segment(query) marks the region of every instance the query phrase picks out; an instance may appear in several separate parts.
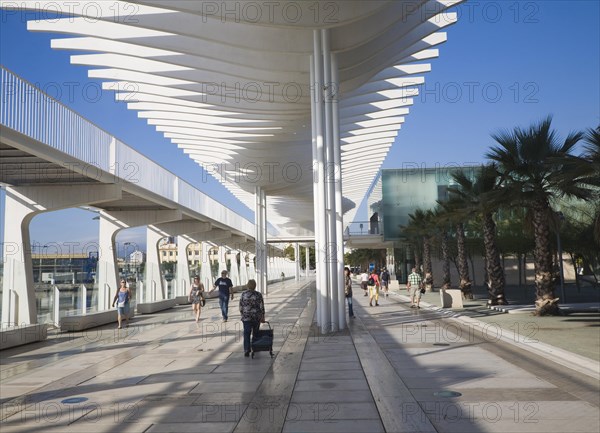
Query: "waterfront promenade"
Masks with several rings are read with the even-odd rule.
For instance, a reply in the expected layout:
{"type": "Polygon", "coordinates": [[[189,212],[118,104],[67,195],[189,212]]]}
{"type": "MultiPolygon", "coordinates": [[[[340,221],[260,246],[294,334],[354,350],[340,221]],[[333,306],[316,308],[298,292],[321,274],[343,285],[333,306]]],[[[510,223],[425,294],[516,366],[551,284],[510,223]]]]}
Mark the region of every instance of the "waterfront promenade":
{"type": "MultiPolygon", "coordinates": [[[[596,432],[600,430],[597,370],[574,365],[586,359],[573,354],[573,369],[553,361],[552,352],[542,356],[522,346],[536,344],[536,334],[516,337],[508,319],[512,314],[474,312],[468,308],[458,312],[437,309],[426,301],[420,310],[410,309],[402,289],[379,301],[379,307],[370,307],[357,285],[354,290],[355,318],[344,332],[323,336],[313,324],[315,305],[313,282],[303,280],[272,285],[266,301],[267,317],[275,329],[275,359],[261,351],[254,360],[243,356],[237,297],[230,305],[230,321],[222,324],[215,299],[208,302],[199,325],[194,322],[190,306],[180,306],[166,312],[136,317],[129,328],[118,331],[113,325],[74,334],[50,334],[47,341],[1,351],[1,432],[14,432],[281,432],[596,432]]],[[[570,332],[572,341],[578,338],[575,331],[556,329],[555,333],[570,332]]],[[[545,324],[531,317],[530,323],[545,324]]]]}

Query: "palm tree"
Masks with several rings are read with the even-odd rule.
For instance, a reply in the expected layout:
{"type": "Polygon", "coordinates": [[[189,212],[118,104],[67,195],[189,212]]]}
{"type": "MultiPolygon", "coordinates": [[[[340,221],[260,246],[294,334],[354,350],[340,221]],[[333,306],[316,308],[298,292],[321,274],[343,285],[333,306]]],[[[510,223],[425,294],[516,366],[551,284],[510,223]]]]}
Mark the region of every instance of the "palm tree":
{"type": "MultiPolygon", "coordinates": [[[[472,284],[469,273],[468,260],[466,246],[465,226],[464,223],[468,217],[468,212],[466,212],[462,202],[452,195],[449,200],[443,203],[443,206],[446,210],[448,214],[448,219],[455,231],[457,248],[456,263],[459,275],[459,288],[466,299],[473,299],[472,284]]],[[[442,205],[439,201],[438,204],[442,205]]]]}
{"type": "Polygon", "coordinates": [[[553,269],[550,224],[553,213],[550,203],[559,197],[570,196],[586,199],[590,197],[592,191],[582,183],[583,178],[573,171],[574,162],[577,158],[570,153],[582,136],[582,133],[570,133],[561,144],[555,131],[551,130],[551,116],[526,129],[516,128],[512,131],[505,130],[491,135],[499,145],[490,149],[486,156],[497,164],[501,183],[515,203],[530,209],[535,241],[534,259],[536,294],[536,315],[558,315],[560,311],[554,291],[556,275],[553,269]]]}
{"type": "Polygon", "coordinates": [[[442,255],[442,290],[449,290],[451,287],[450,263],[448,247],[448,226],[450,223],[452,218],[451,213],[447,206],[443,203],[438,201],[438,206],[434,211],[434,220],[440,232],[440,244],[442,255]]]}
{"type": "MultiPolygon", "coordinates": [[[[585,134],[584,158],[589,162],[589,169],[590,175],[587,181],[591,186],[596,188],[595,190],[597,199],[600,200],[600,125],[595,129],[589,128],[585,134]]],[[[597,243],[600,244],[600,206],[596,206],[596,211],[593,222],[593,231],[594,237],[597,243]]]]}
{"type": "Polygon", "coordinates": [[[485,261],[489,298],[487,302],[491,305],[507,305],[504,292],[505,284],[505,277],[496,240],[496,223],[492,214],[498,209],[498,200],[502,200],[497,187],[498,173],[494,164],[489,164],[481,167],[472,181],[463,170],[451,175],[459,187],[450,187],[450,192],[454,199],[460,202],[463,212],[471,217],[476,216],[482,218],[484,249],[485,247],[485,261]]]}
{"type": "Polygon", "coordinates": [[[430,210],[425,211],[421,209],[416,209],[414,213],[409,215],[408,233],[413,237],[415,245],[415,267],[419,270],[418,244],[422,245],[423,265],[424,278],[423,282],[427,285],[433,285],[433,278],[431,256],[431,233],[433,229],[433,212],[430,210]]]}

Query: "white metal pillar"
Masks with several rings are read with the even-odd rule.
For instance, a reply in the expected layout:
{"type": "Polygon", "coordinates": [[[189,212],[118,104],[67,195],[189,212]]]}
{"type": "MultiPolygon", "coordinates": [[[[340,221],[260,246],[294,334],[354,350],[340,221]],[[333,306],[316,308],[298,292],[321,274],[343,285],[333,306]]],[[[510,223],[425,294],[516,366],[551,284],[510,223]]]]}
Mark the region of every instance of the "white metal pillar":
{"type": "Polygon", "coordinates": [[[317,322],[323,334],[329,332],[331,319],[328,291],[327,241],[327,218],[325,206],[326,202],[325,175],[325,157],[324,150],[322,89],[324,81],[322,64],[323,64],[320,30],[314,29],[313,34],[313,53],[311,67],[311,84],[313,88],[311,94],[311,105],[313,141],[313,164],[315,207],[314,211],[315,219],[315,240],[317,287],[317,322]]]}
{"type": "Polygon", "coordinates": [[[337,269],[338,263],[338,252],[339,247],[337,243],[335,189],[335,173],[336,169],[335,165],[333,135],[334,127],[333,123],[332,96],[334,84],[332,78],[332,70],[329,33],[329,29],[322,29],[323,80],[324,117],[325,157],[325,174],[327,229],[328,235],[326,249],[327,253],[328,283],[330,301],[331,331],[341,329],[339,321],[339,281],[337,269]]]}
{"type": "Polygon", "coordinates": [[[337,267],[338,311],[339,328],[343,330],[346,326],[346,311],[344,289],[344,261],[343,226],[342,189],[342,176],[339,108],[339,72],[337,58],[336,54],[331,54],[331,89],[332,127],[332,136],[334,175],[335,209],[335,222],[336,238],[335,247],[336,258],[335,263],[337,267]]]}
{"type": "Polygon", "coordinates": [[[300,247],[298,243],[295,243],[294,247],[295,261],[295,280],[298,281],[300,280],[300,263],[301,259],[300,254],[300,247]]]}
{"type": "Polygon", "coordinates": [[[305,277],[307,278],[309,277],[310,265],[310,247],[311,246],[307,245],[305,247],[305,277]]]}
{"type": "Polygon", "coordinates": [[[266,212],[266,196],[265,191],[261,188],[256,186],[255,193],[255,228],[256,232],[255,236],[256,242],[256,272],[257,290],[264,294],[268,294],[267,283],[268,280],[267,275],[268,266],[267,255],[267,232],[266,227],[267,223],[266,212]]]}

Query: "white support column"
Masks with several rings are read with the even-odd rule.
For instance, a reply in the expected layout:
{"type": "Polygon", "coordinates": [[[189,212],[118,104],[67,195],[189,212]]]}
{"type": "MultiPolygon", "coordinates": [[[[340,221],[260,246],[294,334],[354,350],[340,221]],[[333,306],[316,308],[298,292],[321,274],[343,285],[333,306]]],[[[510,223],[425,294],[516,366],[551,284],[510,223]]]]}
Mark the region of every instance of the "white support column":
{"type": "Polygon", "coordinates": [[[150,226],[146,230],[146,242],[147,248],[145,272],[145,277],[146,299],[142,302],[151,302],[166,299],[164,283],[162,273],[160,269],[160,262],[158,246],[159,242],[164,236],[150,226]]]}
{"type": "Polygon", "coordinates": [[[338,105],[340,96],[339,73],[337,58],[336,54],[331,54],[331,90],[332,124],[332,141],[334,161],[334,173],[335,211],[336,247],[335,251],[336,255],[335,262],[337,266],[338,312],[339,328],[343,330],[346,326],[346,311],[344,289],[344,251],[343,228],[342,187],[342,176],[340,132],[339,105],[338,105]]]}
{"type": "Polygon", "coordinates": [[[310,269],[310,246],[307,244],[305,247],[305,276],[308,280],[310,269]]]}
{"type": "Polygon", "coordinates": [[[264,268],[262,274],[262,285],[264,289],[263,295],[268,295],[268,260],[269,250],[267,242],[267,199],[266,192],[261,188],[261,201],[262,205],[261,209],[262,213],[262,222],[261,226],[262,234],[261,238],[262,238],[264,244],[264,248],[262,249],[263,255],[263,260],[264,268]]]}
{"type": "Polygon", "coordinates": [[[31,245],[29,227],[32,218],[37,214],[35,205],[23,200],[23,196],[7,187],[5,201],[5,215],[11,215],[4,222],[4,245],[3,256],[4,266],[2,312],[2,323],[11,326],[23,324],[37,324],[37,313],[31,253],[31,245]]]}
{"type": "Polygon", "coordinates": [[[322,29],[323,80],[324,86],[323,96],[324,102],[324,113],[325,117],[324,126],[325,148],[325,184],[326,188],[327,242],[328,292],[330,300],[330,313],[331,331],[339,330],[339,281],[337,270],[338,244],[337,246],[336,223],[335,186],[335,175],[333,133],[332,92],[332,74],[329,29],[322,29]]]}
{"type": "Polygon", "coordinates": [[[209,291],[212,290],[215,279],[211,271],[211,265],[210,261],[209,252],[214,246],[211,242],[203,241],[201,245],[202,250],[201,253],[201,271],[200,278],[201,276],[201,281],[204,285],[205,291],[209,291]]]}
{"type": "Polygon", "coordinates": [[[256,187],[255,192],[255,224],[256,232],[255,236],[256,242],[256,272],[257,290],[266,295],[268,292],[267,286],[268,276],[267,271],[268,267],[267,260],[267,232],[266,227],[267,223],[266,214],[266,194],[260,187],[256,187]]]}
{"type": "Polygon", "coordinates": [[[300,259],[301,261],[300,252],[300,248],[298,243],[294,243],[295,263],[295,280],[298,281],[300,280],[300,259]]]}
{"type": "MultiPolygon", "coordinates": [[[[118,287],[118,278],[116,237],[119,231],[128,228],[179,220],[182,215],[180,211],[172,210],[142,210],[140,211],[122,211],[100,212],[99,237],[99,260],[97,274],[99,291],[98,296],[98,311],[103,311],[111,309],[111,302],[118,287]]],[[[150,285],[144,284],[144,295],[151,294],[152,290],[150,285]]],[[[144,296],[141,302],[147,301],[149,297],[144,296]]],[[[146,264],[146,275],[148,275],[148,268],[146,264]]]]}
{"type": "Polygon", "coordinates": [[[97,267],[98,295],[98,311],[110,310],[113,297],[119,287],[118,282],[117,250],[116,243],[116,236],[119,231],[125,228],[121,221],[102,211],[99,215],[99,255],[97,267]]]}
{"type": "Polygon", "coordinates": [[[318,323],[323,333],[329,332],[331,319],[330,302],[328,291],[327,242],[326,188],[325,177],[325,163],[323,121],[323,62],[320,30],[314,29],[313,34],[314,50],[312,59],[313,63],[311,85],[314,89],[311,93],[313,130],[313,170],[317,169],[314,175],[315,203],[315,242],[317,281],[317,311],[318,323]]]}
{"type": "Polygon", "coordinates": [[[231,249],[229,253],[230,261],[230,274],[229,276],[234,286],[240,286],[241,284],[239,266],[237,262],[237,258],[240,251],[236,249],[231,249]]]}
{"type": "Polygon", "coordinates": [[[189,290],[190,276],[190,272],[188,256],[188,246],[194,242],[182,236],[177,236],[177,249],[178,253],[177,260],[177,270],[176,275],[177,275],[175,296],[186,296],[189,290]]]}
{"type": "Polygon", "coordinates": [[[245,285],[248,281],[250,277],[248,275],[248,267],[246,261],[247,257],[249,254],[248,252],[242,249],[241,251],[240,249],[240,266],[239,264],[240,269],[239,276],[241,285],[245,285]]]}
{"type": "Polygon", "coordinates": [[[220,275],[223,270],[227,271],[226,254],[227,250],[224,244],[220,244],[218,247],[218,260],[219,266],[217,275],[221,276],[220,275]]]}
{"type": "Polygon", "coordinates": [[[255,281],[257,277],[256,270],[254,262],[255,262],[256,255],[251,253],[248,253],[248,279],[255,279],[255,281]]]}
{"type": "Polygon", "coordinates": [[[31,243],[29,231],[30,221],[39,213],[113,200],[121,199],[121,188],[115,185],[65,185],[53,186],[17,187],[6,187],[5,214],[11,217],[4,220],[4,248],[2,252],[4,264],[2,311],[2,320],[7,326],[37,323],[37,313],[31,254],[31,243]]]}

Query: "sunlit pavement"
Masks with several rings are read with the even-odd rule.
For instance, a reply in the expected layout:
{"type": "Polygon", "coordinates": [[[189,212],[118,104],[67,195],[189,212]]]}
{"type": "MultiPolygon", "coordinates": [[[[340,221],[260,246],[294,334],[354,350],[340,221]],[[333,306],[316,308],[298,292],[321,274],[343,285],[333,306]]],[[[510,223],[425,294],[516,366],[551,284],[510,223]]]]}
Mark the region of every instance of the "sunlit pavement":
{"type": "Polygon", "coordinates": [[[257,353],[254,360],[243,355],[237,299],[230,303],[230,320],[222,324],[216,300],[211,300],[202,312],[200,324],[195,324],[190,306],[180,306],[166,312],[135,318],[128,329],[117,330],[113,325],[74,334],[51,334],[47,341],[1,351],[1,384],[1,432],[227,432],[234,431],[437,432],[599,432],[598,379],[574,370],[497,337],[497,328],[469,316],[465,322],[456,312],[436,309],[425,302],[420,310],[410,309],[406,299],[396,291],[372,308],[357,286],[354,299],[355,316],[347,330],[321,336],[313,322],[315,303],[310,294],[314,283],[303,281],[273,285],[266,300],[267,316],[275,331],[274,360],[265,352],[257,353]]]}

